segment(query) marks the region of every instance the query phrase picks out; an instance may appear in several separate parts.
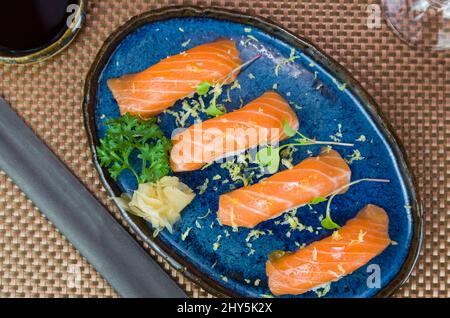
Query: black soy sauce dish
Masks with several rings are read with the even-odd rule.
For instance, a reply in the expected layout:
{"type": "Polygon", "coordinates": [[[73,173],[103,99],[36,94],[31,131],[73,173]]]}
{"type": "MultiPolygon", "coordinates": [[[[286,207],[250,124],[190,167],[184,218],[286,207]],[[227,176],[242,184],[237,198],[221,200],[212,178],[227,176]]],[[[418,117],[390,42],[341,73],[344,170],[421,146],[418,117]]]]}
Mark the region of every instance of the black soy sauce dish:
{"type": "Polygon", "coordinates": [[[0,63],[11,64],[29,64],[39,62],[47,59],[57,54],[67,47],[74,39],[79,32],[85,20],[87,0],[16,0],[14,1],[4,1],[1,6],[0,15],[0,63]]]}

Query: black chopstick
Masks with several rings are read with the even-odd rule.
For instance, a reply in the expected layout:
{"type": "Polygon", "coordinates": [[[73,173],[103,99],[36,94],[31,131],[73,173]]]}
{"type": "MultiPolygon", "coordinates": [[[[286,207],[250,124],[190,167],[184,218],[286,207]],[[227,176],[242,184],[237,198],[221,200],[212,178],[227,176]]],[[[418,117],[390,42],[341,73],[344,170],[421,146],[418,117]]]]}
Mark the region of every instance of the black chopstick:
{"type": "Polygon", "coordinates": [[[113,287],[122,297],[169,297],[178,298],[187,296],[176,284],[159,266],[151,257],[126,231],[57,157],[34,133],[18,116],[0,96],[0,167],[22,190],[73,245],[113,287]]]}

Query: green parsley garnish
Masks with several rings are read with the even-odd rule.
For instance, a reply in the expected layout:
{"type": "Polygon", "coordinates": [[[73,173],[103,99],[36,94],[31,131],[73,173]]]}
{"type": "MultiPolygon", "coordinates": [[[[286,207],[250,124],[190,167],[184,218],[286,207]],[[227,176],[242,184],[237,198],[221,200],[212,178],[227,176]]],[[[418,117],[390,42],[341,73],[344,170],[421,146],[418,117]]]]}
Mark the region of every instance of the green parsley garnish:
{"type": "Polygon", "coordinates": [[[277,148],[269,146],[261,150],[257,153],[257,160],[259,164],[267,169],[269,173],[274,173],[278,171],[280,162],[280,151],[288,147],[297,146],[320,145],[334,145],[354,147],[354,144],[336,142],[332,141],[319,141],[307,137],[298,131],[294,129],[290,126],[288,121],[285,118],[284,125],[284,130],[285,134],[289,137],[293,137],[297,134],[300,138],[294,139],[295,143],[286,144],[277,148]]]}
{"type": "Polygon", "coordinates": [[[108,127],[104,136],[97,147],[97,151],[101,166],[107,168],[112,178],[116,180],[123,171],[128,170],[132,172],[138,183],[155,182],[165,176],[170,172],[169,157],[169,151],[171,147],[171,141],[165,137],[161,129],[156,123],[156,118],[146,120],[133,116],[128,113],[121,117],[107,121],[108,127]],[[136,155],[141,162],[141,168],[137,169],[131,165],[131,160],[132,155],[136,155]]]}

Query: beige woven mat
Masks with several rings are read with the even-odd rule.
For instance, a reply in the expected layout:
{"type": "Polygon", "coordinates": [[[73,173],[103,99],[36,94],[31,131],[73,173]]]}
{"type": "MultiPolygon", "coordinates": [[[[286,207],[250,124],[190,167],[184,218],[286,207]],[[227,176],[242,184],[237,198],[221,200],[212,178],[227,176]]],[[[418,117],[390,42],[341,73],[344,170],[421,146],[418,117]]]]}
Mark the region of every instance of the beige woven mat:
{"type": "MultiPolygon", "coordinates": [[[[255,1],[221,0],[185,2],[185,4],[213,5],[236,9],[270,18],[291,30],[309,38],[352,72],[378,101],[387,117],[404,142],[418,180],[425,209],[426,223],[426,238],[421,259],[410,280],[396,296],[450,296],[450,210],[450,171],[450,53],[428,53],[410,49],[392,34],[384,23],[380,28],[372,29],[367,28],[367,5],[380,2],[376,0],[255,1]]],[[[92,163],[83,122],[81,107],[84,78],[101,44],[111,32],[134,15],[156,7],[183,3],[183,1],[119,0],[89,0],[87,23],[76,41],[62,54],[42,64],[30,66],[0,66],[0,92],[24,118],[38,134],[67,164],[93,192],[118,217],[118,211],[110,204],[92,163]]],[[[108,284],[79,254],[70,244],[41,214],[10,180],[0,171],[0,297],[117,297],[116,293],[108,284]]],[[[204,297],[209,295],[165,265],[164,266],[191,296],[204,297]]]]}

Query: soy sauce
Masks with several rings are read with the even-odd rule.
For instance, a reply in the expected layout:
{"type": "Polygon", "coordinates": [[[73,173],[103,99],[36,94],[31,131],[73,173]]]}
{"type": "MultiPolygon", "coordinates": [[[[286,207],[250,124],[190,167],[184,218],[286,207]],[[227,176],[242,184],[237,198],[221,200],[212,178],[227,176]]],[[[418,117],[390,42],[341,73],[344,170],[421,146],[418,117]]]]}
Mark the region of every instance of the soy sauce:
{"type": "Polygon", "coordinates": [[[0,5],[0,51],[6,52],[14,54],[28,53],[39,50],[50,45],[58,39],[68,28],[68,20],[73,11],[68,10],[69,5],[80,2],[76,0],[1,0],[0,5]]]}

